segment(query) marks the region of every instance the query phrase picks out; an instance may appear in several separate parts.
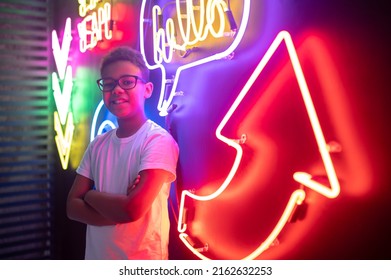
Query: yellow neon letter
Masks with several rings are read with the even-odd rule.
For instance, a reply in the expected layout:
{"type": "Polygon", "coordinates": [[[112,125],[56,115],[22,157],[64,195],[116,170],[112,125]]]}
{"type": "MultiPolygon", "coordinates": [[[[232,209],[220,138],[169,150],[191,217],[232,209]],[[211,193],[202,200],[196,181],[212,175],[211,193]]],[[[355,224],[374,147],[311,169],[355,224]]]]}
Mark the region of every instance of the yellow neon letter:
{"type": "Polygon", "coordinates": [[[68,165],[72,142],[74,129],[73,118],[72,112],[69,112],[68,115],[65,129],[65,133],[63,132],[61,122],[60,124],[58,113],[54,111],[54,128],[56,133],[55,140],[59,156],[61,161],[62,167],[65,171],[67,169],[68,165]]]}

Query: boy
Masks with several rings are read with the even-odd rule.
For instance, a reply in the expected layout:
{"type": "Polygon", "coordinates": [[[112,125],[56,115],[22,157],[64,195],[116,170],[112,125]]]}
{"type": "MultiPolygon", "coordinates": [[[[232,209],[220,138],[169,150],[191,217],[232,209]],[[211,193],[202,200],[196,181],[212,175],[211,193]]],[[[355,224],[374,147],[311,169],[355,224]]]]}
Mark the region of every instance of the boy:
{"type": "Polygon", "coordinates": [[[146,117],[144,110],[144,101],[152,95],[153,84],[148,82],[149,72],[140,53],[130,48],[120,47],[111,52],[103,59],[100,71],[102,78],[97,81],[98,85],[102,92],[104,104],[118,120],[118,127],[97,137],[89,145],[77,170],[76,176],[67,200],[67,214],[69,218],[87,224],[85,259],[168,259],[169,216],[167,206],[170,184],[176,177],[176,166],[178,158],[178,146],[169,133],[146,117]]]}

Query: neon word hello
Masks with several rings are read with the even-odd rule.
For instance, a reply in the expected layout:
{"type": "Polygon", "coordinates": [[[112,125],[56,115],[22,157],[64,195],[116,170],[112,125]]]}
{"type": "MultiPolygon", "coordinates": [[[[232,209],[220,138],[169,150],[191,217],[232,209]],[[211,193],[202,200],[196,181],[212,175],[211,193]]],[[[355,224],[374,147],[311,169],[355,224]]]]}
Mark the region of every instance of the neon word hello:
{"type": "Polygon", "coordinates": [[[166,23],[166,30],[158,26],[158,19],[162,14],[163,9],[156,5],[152,9],[152,16],[154,65],[149,64],[146,58],[145,52],[144,23],[148,21],[145,17],[146,0],[141,3],[140,22],[140,42],[141,52],[147,62],[148,68],[152,70],[156,69],[160,69],[162,73],[162,84],[157,108],[162,116],[166,116],[173,99],[175,95],[181,71],[213,61],[225,58],[232,54],[242,39],[248,22],[250,7],[250,0],[243,0],[243,12],[240,26],[235,35],[235,37],[226,50],[181,66],[177,68],[174,79],[167,78],[166,69],[162,62],[168,63],[172,60],[173,50],[184,50],[188,47],[206,39],[210,35],[217,38],[223,37],[225,27],[224,18],[227,7],[225,1],[219,0],[210,0],[205,7],[205,0],[199,1],[200,5],[196,7],[193,6],[193,0],[186,0],[186,14],[180,13],[180,5],[183,1],[176,0],[177,19],[183,44],[178,44],[174,32],[174,19],[168,19],[166,23]],[[200,22],[197,28],[194,12],[197,10],[200,14],[199,19],[200,22]],[[213,26],[217,18],[219,18],[219,26],[216,31],[213,26]],[[170,93],[166,94],[165,89],[168,84],[172,85],[170,93]],[[181,21],[185,20],[185,24],[181,21]]]}
{"type": "Polygon", "coordinates": [[[52,84],[53,94],[57,110],[54,113],[54,129],[56,133],[55,140],[62,167],[65,170],[68,166],[70,152],[74,129],[73,116],[72,112],[69,111],[73,85],[72,70],[72,66],[67,64],[69,56],[71,41],[72,41],[71,30],[71,19],[67,17],[66,21],[64,33],[62,40],[61,47],[57,33],[54,29],[52,32],[52,44],[53,54],[57,70],[57,72],[52,72],[52,84]],[[63,127],[65,124],[65,134],[63,131],[63,127]]]}
{"type": "Polygon", "coordinates": [[[82,22],[77,25],[80,40],[79,47],[80,50],[83,54],[88,49],[93,49],[97,45],[99,41],[103,40],[103,37],[108,40],[112,39],[111,20],[111,3],[106,3],[95,11],[97,2],[100,1],[90,1],[89,5],[86,5],[86,1],[79,0],[79,15],[84,18],[82,22]],[[88,11],[92,11],[92,13],[87,15],[88,11]]]}
{"type": "Polygon", "coordinates": [[[225,1],[217,0],[208,1],[205,6],[205,0],[199,1],[199,6],[194,6],[192,1],[186,1],[186,14],[181,14],[181,4],[183,1],[176,0],[177,21],[177,25],[179,29],[179,34],[176,34],[175,22],[173,18],[166,19],[165,28],[159,27],[159,18],[162,17],[162,9],[156,4],[152,9],[153,42],[154,60],[156,64],[162,63],[163,61],[167,63],[171,62],[174,50],[186,51],[187,47],[192,46],[206,39],[209,34],[216,38],[220,38],[224,36],[225,26],[225,12],[228,8],[225,1]],[[199,14],[198,19],[199,23],[197,27],[195,11],[199,14]],[[216,19],[219,19],[217,31],[213,25],[216,23],[216,19]],[[179,41],[183,42],[178,44],[177,36],[179,35],[179,41]]]}

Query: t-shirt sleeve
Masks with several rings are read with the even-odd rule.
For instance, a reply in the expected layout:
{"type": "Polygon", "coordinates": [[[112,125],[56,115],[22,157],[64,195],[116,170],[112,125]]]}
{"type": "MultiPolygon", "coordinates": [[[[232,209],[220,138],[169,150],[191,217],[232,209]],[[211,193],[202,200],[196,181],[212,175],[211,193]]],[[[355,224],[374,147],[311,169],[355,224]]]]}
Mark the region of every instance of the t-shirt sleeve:
{"type": "Polygon", "coordinates": [[[139,172],[143,170],[150,169],[161,169],[170,172],[172,175],[169,182],[175,181],[176,177],[176,170],[179,152],[179,149],[177,144],[171,135],[167,133],[158,133],[152,135],[148,137],[143,148],[139,170],[139,172]]]}
{"type": "Polygon", "coordinates": [[[77,173],[92,180],[94,180],[91,170],[91,148],[92,144],[90,143],[86,150],[80,163],[77,169],[76,168],[76,173],[77,173]]]}

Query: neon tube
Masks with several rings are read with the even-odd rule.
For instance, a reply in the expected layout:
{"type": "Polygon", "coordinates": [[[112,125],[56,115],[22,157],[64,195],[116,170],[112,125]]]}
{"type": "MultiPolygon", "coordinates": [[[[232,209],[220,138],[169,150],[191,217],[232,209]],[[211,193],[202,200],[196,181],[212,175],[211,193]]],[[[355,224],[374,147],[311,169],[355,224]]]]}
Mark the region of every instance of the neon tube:
{"type": "Polygon", "coordinates": [[[58,73],[62,81],[64,78],[67,65],[67,62],[69,57],[70,47],[72,39],[71,32],[71,19],[67,17],[66,21],[65,26],[61,47],[60,46],[59,39],[56,31],[54,29],[52,32],[52,44],[53,54],[58,73]]]}
{"type": "Polygon", "coordinates": [[[116,126],[112,121],[108,120],[104,120],[97,129],[96,127],[99,114],[104,104],[103,100],[101,100],[96,109],[94,113],[91,127],[90,134],[90,142],[92,142],[94,140],[95,136],[95,131],[97,131],[96,135],[100,135],[103,131],[103,130],[106,126],[110,126],[112,129],[116,128],[116,126]]]}
{"type": "Polygon", "coordinates": [[[73,118],[72,112],[69,112],[67,118],[65,130],[65,134],[63,131],[62,126],[60,122],[59,116],[57,112],[54,112],[54,128],[56,133],[55,140],[62,167],[65,171],[67,169],[68,165],[72,142],[74,129],[73,118]]]}
{"type": "Polygon", "coordinates": [[[79,37],[80,38],[79,47],[80,51],[83,53],[87,51],[87,49],[93,49],[97,45],[99,41],[103,40],[102,34],[104,34],[105,39],[108,40],[112,39],[112,31],[110,27],[111,19],[111,3],[106,3],[101,7],[98,8],[97,11],[93,11],[92,13],[87,15],[87,11],[92,10],[96,8],[96,2],[94,5],[86,7],[82,6],[82,4],[79,6],[79,14],[84,15],[83,21],[77,25],[79,37]],[[81,8],[83,12],[80,12],[81,8]]]}
{"type": "MultiPolygon", "coordinates": [[[[181,197],[178,220],[178,230],[180,233],[180,238],[193,253],[202,259],[209,259],[190,245],[186,238],[187,225],[183,223],[184,211],[184,205],[186,196],[199,201],[206,201],[214,199],[222,193],[228,186],[237,172],[242,157],[243,151],[240,145],[234,140],[224,137],[221,132],[238,107],[277,49],[283,43],[285,43],[303,99],[306,109],[314,134],[327,175],[331,187],[329,187],[313,180],[311,175],[305,172],[295,172],[292,177],[299,183],[329,198],[333,198],[337,197],[340,191],[340,187],[321,127],[317,115],[294,45],[289,33],[285,31],[281,31],[276,37],[243,88],[218,126],[216,130],[216,137],[223,142],[236,149],[237,153],[232,167],[227,177],[219,188],[212,194],[205,196],[199,196],[185,190],[181,193],[181,197]]],[[[268,237],[257,249],[243,259],[254,259],[267,249],[279,234],[287,222],[289,217],[292,215],[296,205],[300,205],[305,198],[305,190],[298,189],[293,192],[281,217],[277,224],[268,237]]]]}
{"type": "MultiPolygon", "coordinates": [[[[267,238],[259,247],[250,254],[241,260],[249,260],[254,259],[260,255],[271,246],[271,245],[278,236],[286,224],[296,208],[297,205],[301,205],[304,200],[306,195],[304,190],[297,189],[293,192],[282,215],[276,225],[267,238]]],[[[180,233],[179,236],[182,241],[188,249],[194,253],[198,258],[205,260],[211,260],[204,255],[198,250],[193,247],[189,242],[187,238],[189,236],[185,233],[180,233]]]]}
{"type": "Polygon", "coordinates": [[[72,89],[73,89],[72,68],[71,66],[67,66],[66,71],[65,79],[63,83],[63,87],[62,91],[60,85],[60,81],[58,78],[57,73],[53,72],[52,75],[52,87],[54,98],[59,115],[61,124],[65,125],[66,120],[70,104],[72,89]]]}
{"type": "MultiPolygon", "coordinates": [[[[146,1],[142,1],[140,15],[140,48],[149,69],[153,70],[160,69],[162,73],[162,84],[157,108],[161,116],[165,116],[168,114],[167,110],[171,104],[176,92],[179,78],[182,71],[194,67],[216,60],[222,59],[233,53],[241,41],[248,23],[250,7],[250,0],[243,0],[243,11],[241,24],[231,45],[226,50],[177,68],[171,90],[166,100],[165,97],[165,92],[166,84],[172,80],[167,78],[165,66],[161,63],[171,61],[174,49],[184,50],[185,45],[177,45],[173,33],[174,23],[172,19],[167,20],[166,25],[167,32],[162,28],[159,28],[156,21],[158,16],[162,14],[162,9],[156,5],[152,8],[152,16],[154,48],[154,65],[148,63],[145,52],[144,26],[144,22],[148,20],[144,18],[146,1]],[[165,53],[166,44],[168,44],[169,55],[165,53]]],[[[185,32],[183,25],[181,34],[188,43],[194,43],[205,39],[210,32],[213,36],[221,37],[222,26],[216,33],[211,26],[211,23],[214,19],[214,15],[212,12],[212,7],[217,9],[219,17],[221,17],[226,8],[224,1],[219,0],[215,1],[209,1],[205,13],[209,14],[206,21],[209,21],[209,26],[200,26],[197,32],[194,20],[193,11],[189,11],[192,1],[186,0],[186,6],[191,18],[187,20],[187,26],[191,26],[194,33],[198,36],[203,33],[199,30],[204,30],[204,34],[193,41],[189,40],[190,27],[187,27],[185,32]]],[[[180,1],[176,0],[178,19],[183,17],[178,10],[180,1]]],[[[200,5],[200,9],[205,6],[202,0],[200,5]]]]}
{"type": "Polygon", "coordinates": [[[70,47],[72,39],[71,32],[71,19],[67,18],[66,20],[61,47],[60,46],[59,39],[56,31],[52,30],[52,46],[54,58],[58,73],[54,72],[52,74],[52,87],[55,104],[58,111],[54,111],[54,129],[56,133],[55,140],[62,167],[65,170],[68,166],[69,158],[73,136],[74,126],[72,112],[69,112],[69,110],[73,85],[72,68],[67,62],[69,58],[70,47]],[[65,135],[61,126],[65,125],[65,135]],[[63,81],[63,86],[61,90],[60,81],[63,81]]]}
{"type": "Polygon", "coordinates": [[[100,0],[89,0],[89,4],[87,6],[86,0],[78,0],[79,6],[79,16],[81,17],[85,17],[88,11],[90,11],[96,8],[98,2],[102,1],[100,0]]]}
{"type": "Polygon", "coordinates": [[[93,116],[91,128],[90,133],[90,142],[92,142],[94,140],[95,136],[96,127],[98,115],[104,104],[103,100],[101,100],[97,107],[93,116]]]}

